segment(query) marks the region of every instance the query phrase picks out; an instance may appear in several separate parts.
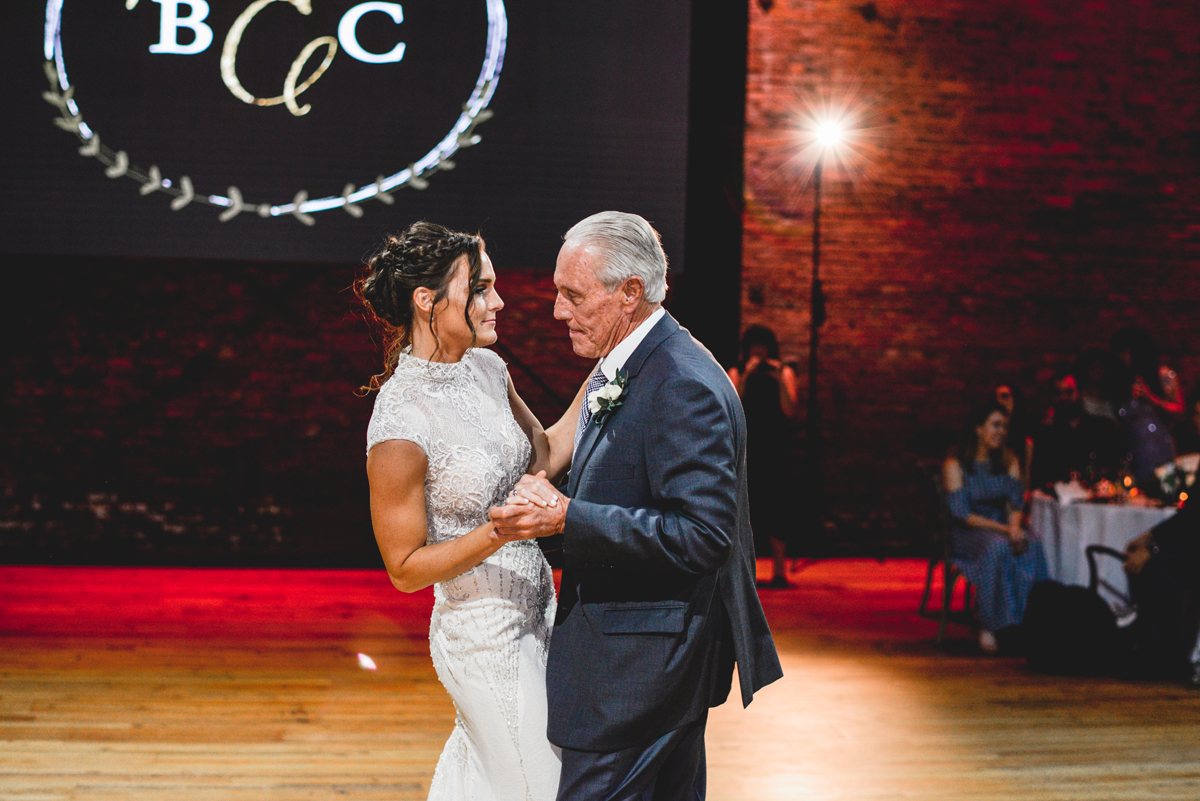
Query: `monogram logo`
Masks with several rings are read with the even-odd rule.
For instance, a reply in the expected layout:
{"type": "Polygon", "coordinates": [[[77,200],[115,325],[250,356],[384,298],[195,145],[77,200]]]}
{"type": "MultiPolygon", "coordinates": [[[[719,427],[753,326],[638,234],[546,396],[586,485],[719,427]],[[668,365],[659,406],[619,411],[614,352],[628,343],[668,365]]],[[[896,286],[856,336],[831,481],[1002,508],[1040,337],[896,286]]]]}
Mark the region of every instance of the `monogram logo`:
{"type": "MultiPolygon", "coordinates": [[[[355,217],[363,216],[362,202],[373,200],[392,204],[391,190],[404,187],[425,189],[432,173],[456,167],[451,157],[459,150],[479,143],[476,127],[493,115],[487,107],[498,83],[507,37],[507,23],[503,0],[486,0],[488,27],[483,64],[473,89],[451,129],[426,155],[390,175],[379,173],[372,182],[346,183],[340,195],[311,199],[304,189],[297,190],[289,203],[249,202],[234,183],[224,195],[199,193],[187,174],[176,180],[164,177],[158,166],[138,167],[126,152],[102,143],[100,134],[85,121],[67,73],[62,44],[62,17],[65,0],[48,0],[44,43],[45,71],[51,88],[42,97],[60,111],[55,125],[76,135],[81,142],[80,155],[101,161],[109,178],[137,180],[141,194],[164,193],[172,197],[170,208],[177,211],[194,203],[220,208],[219,220],[228,221],[247,209],[264,218],[291,217],[312,226],[315,212],[340,208],[355,217]]],[[[238,72],[239,51],[247,31],[265,8],[277,2],[291,5],[300,15],[311,16],[314,2],[323,3],[328,0],[252,0],[225,33],[220,52],[219,77],[231,95],[247,105],[264,108],[281,105],[294,117],[302,117],[313,111],[312,103],[301,103],[299,98],[329,71],[339,53],[368,65],[393,65],[402,61],[410,44],[399,39],[405,19],[403,6],[392,2],[361,2],[347,9],[336,25],[336,35],[323,35],[309,41],[286,68],[280,64],[282,87],[278,96],[257,96],[244,86],[238,72]],[[390,48],[367,49],[360,41],[360,27],[386,25],[396,33],[390,48]],[[305,75],[306,65],[318,55],[321,61],[305,75]]],[[[171,57],[199,55],[209,49],[218,38],[209,19],[211,9],[207,0],[149,0],[158,7],[158,41],[148,46],[151,54],[171,57]]],[[[136,12],[141,0],[125,0],[126,11],[136,12]]]]}
{"type": "MultiPolygon", "coordinates": [[[[360,44],[357,34],[358,23],[368,12],[383,12],[397,25],[403,22],[402,5],[386,2],[367,2],[354,6],[343,15],[338,26],[337,37],[323,36],[308,43],[292,63],[283,84],[283,94],[269,98],[256,97],[244,88],[237,77],[236,64],[239,46],[246,29],[263,8],[274,2],[287,2],[304,15],[312,15],[312,0],[255,0],[237,18],[226,35],[221,53],[220,72],[222,80],[234,96],[246,103],[261,106],[284,104],[293,115],[298,116],[308,113],[310,106],[299,107],[295,98],[315,83],[331,65],[340,45],[347,54],[363,63],[382,64],[402,61],[406,44],[400,41],[390,51],[383,53],[370,53],[360,44]],[[307,79],[298,85],[300,73],[311,56],[324,47],[325,51],[323,60],[307,79]]],[[[159,42],[149,46],[150,53],[163,54],[196,55],[207,50],[214,40],[214,32],[206,22],[211,9],[205,0],[151,0],[162,7],[160,13],[159,42]],[[192,40],[184,45],[178,40],[181,30],[191,31],[192,40]],[[180,6],[189,8],[186,16],[180,16],[180,6]]],[[[131,11],[139,5],[140,0],[126,0],[126,8],[131,11]]]]}

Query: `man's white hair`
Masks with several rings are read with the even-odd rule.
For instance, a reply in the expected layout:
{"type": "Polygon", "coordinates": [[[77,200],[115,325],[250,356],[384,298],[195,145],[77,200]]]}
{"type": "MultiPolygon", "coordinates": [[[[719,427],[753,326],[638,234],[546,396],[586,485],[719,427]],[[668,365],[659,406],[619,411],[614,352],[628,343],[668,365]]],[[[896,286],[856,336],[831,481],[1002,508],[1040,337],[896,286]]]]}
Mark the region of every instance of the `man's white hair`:
{"type": "Polygon", "coordinates": [[[573,226],[564,236],[565,245],[577,246],[584,245],[594,247],[600,256],[594,274],[607,291],[612,292],[628,278],[636,276],[643,280],[645,301],[652,303],[661,303],[666,295],[667,260],[658,232],[640,215],[606,210],[588,217],[573,226]]]}

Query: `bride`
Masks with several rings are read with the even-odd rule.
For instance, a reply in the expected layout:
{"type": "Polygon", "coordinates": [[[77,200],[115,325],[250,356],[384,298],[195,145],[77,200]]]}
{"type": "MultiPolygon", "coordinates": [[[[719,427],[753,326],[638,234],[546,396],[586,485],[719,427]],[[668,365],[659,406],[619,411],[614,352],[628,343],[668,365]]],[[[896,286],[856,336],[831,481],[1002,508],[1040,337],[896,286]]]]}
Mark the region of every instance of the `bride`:
{"type": "Polygon", "coordinates": [[[379,390],[367,435],[367,465],[374,532],[392,583],[406,593],[434,585],[434,605],[430,627],[430,649],[436,673],[456,704],[457,719],[434,772],[429,798],[450,801],[551,801],[557,794],[561,758],[546,737],[545,664],[555,606],[552,572],[535,541],[506,539],[488,520],[488,507],[501,504],[523,473],[543,471],[554,481],[568,468],[582,391],[560,421],[545,431],[516,393],[501,357],[481,347],[496,342],[496,314],[504,306],[495,288],[495,274],[481,238],[418,221],[399,236],[390,236],[368,262],[370,272],[356,285],[361,299],[390,334],[384,379],[371,382],[379,390]]]}

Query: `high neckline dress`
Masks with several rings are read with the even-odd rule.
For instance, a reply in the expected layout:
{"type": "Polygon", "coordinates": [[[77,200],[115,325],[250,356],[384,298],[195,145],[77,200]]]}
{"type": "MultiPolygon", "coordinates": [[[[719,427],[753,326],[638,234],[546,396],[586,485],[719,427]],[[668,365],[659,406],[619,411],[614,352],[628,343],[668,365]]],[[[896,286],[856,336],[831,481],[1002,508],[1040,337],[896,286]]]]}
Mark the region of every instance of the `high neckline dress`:
{"type": "MultiPolygon", "coordinates": [[[[509,542],[477,567],[434,587],[434,605],[430,626],[430,650],[436,673],[455,703],[456,723],[438,762],[428,798],[443,801],[552,801],[557,793],[560,765],[559,752],[546,739],[545,665],[555,607],[552,571],[535,541],[509,542]]],[[[489,506],[500,505],[530,464],[531,445],[512,414],[507,392],[508,370],[498,355],[484,349],[470,349],[458,363],[432,363],[402,352],[394,373],[379,390],[367,435],[368,450],[381,441],[396,439],[414,442],[428,457],[425,497],[429,544],[455,539],[487,522],[489,506]]]]}

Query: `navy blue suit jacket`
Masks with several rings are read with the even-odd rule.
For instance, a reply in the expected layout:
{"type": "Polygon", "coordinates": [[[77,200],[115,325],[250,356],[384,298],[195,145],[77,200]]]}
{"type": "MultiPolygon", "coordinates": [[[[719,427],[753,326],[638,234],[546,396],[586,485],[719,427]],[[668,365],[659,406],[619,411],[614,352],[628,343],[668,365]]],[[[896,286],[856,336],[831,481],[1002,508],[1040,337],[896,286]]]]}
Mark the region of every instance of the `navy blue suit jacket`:
{"type": "Polygon", "coordinates": [[[562,587],[548,661],[549,739],[558,746],[587,751],[614,751],[644,743],[695,720],[727,698],[736,659],[743,703],[748,705],[755,691],[783,675],[756,590],[753,539],[750,526],[746,477],[746,429],[741,403],[728,377],[709,352],[667,314],[652,329],[627,360],[628,392],[621,407],[585,429],[573,458],[566,494],[571,497],[564,528],[562,587]]]}

